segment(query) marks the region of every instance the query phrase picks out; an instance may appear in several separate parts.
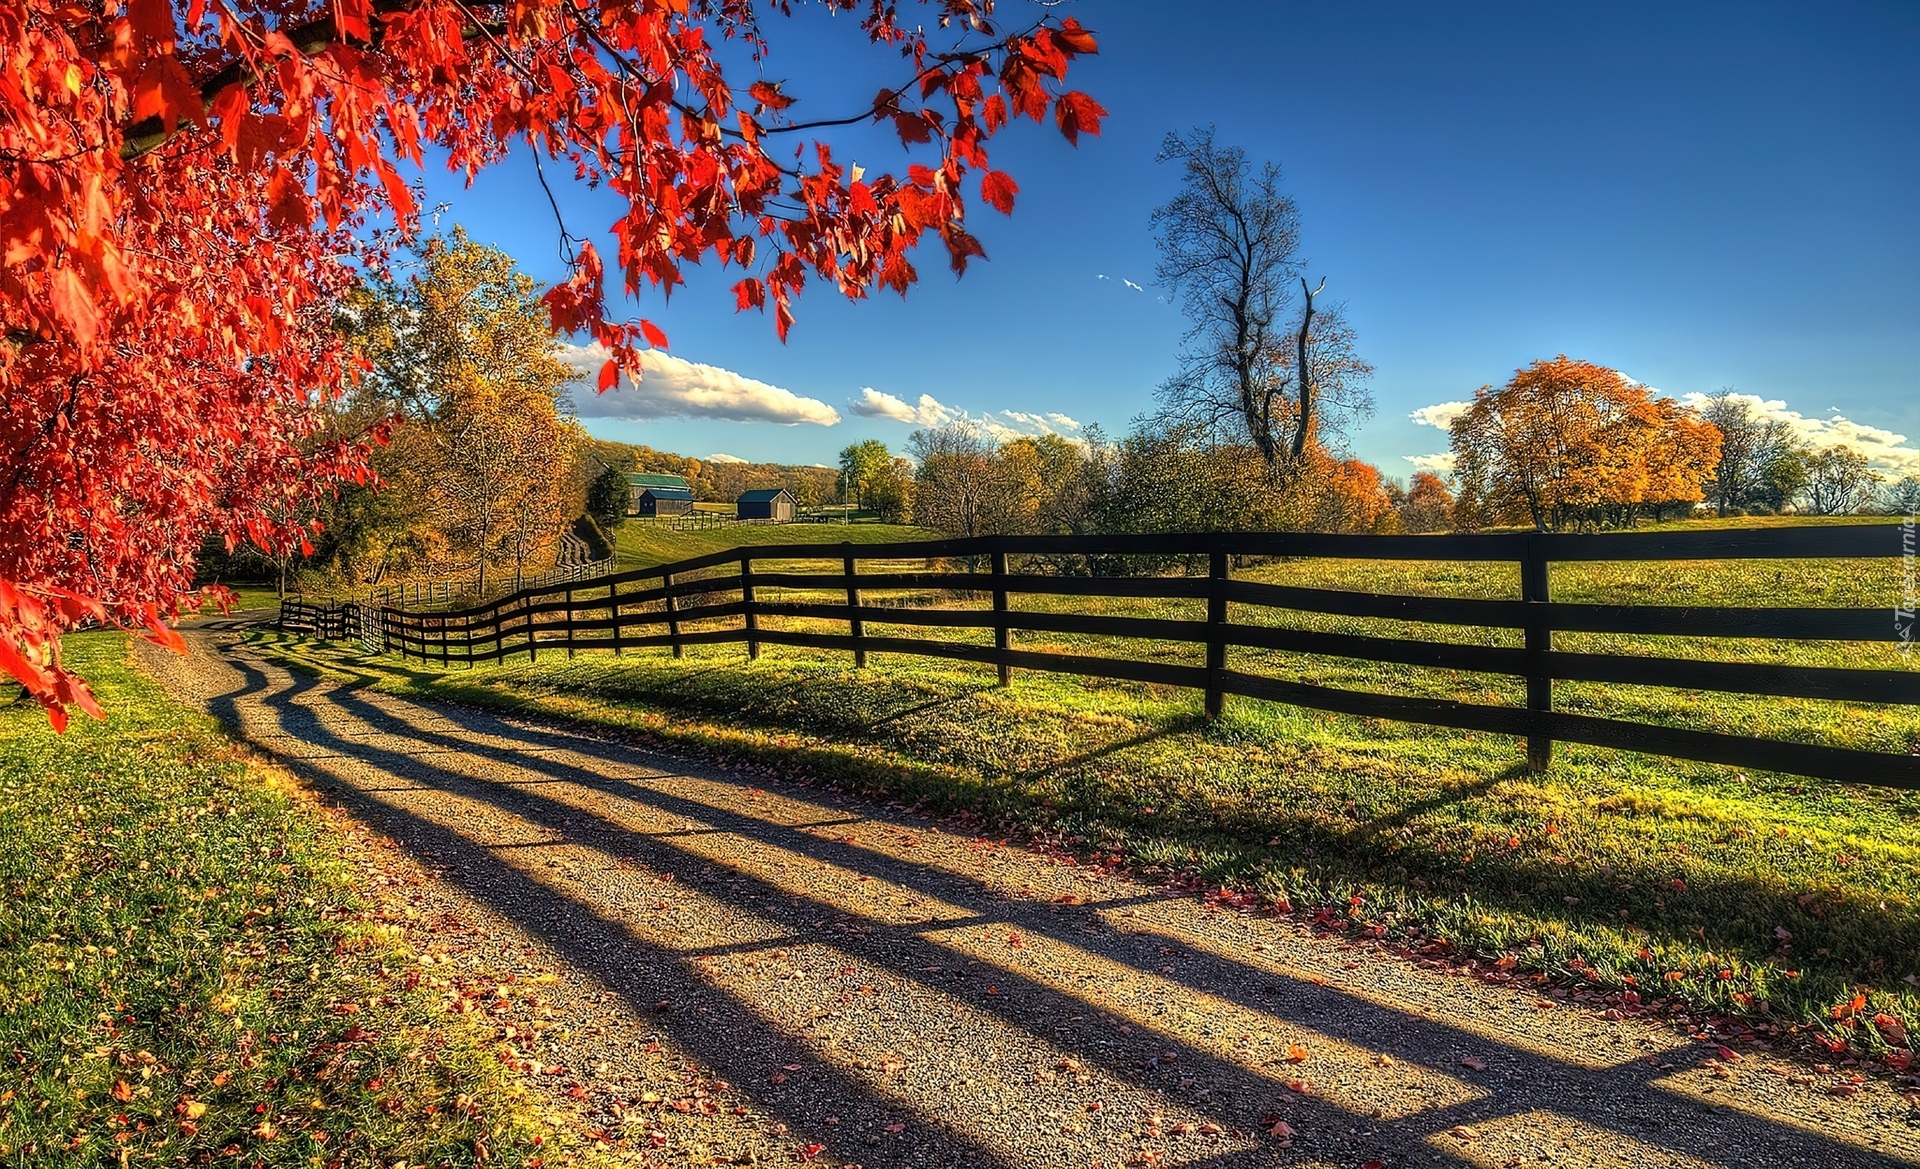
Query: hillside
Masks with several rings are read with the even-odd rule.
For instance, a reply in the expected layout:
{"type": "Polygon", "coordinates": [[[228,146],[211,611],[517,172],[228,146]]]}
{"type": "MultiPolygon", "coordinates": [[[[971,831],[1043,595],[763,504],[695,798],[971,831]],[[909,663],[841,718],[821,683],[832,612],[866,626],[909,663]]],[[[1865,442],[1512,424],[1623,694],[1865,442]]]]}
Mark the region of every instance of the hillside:
{"type": "Polygon", "coordinates": [[[596,468],[602,464],[632,471],[677,474],[686,478],[697,500],[730,503],[747,489],[780,487],[789,490],[804,507],[834,502],[839,496],[839,470],[830,467],[768,463],[713,461],[654,449],[647,446],[589,437],[586,450],[596,468]]]}

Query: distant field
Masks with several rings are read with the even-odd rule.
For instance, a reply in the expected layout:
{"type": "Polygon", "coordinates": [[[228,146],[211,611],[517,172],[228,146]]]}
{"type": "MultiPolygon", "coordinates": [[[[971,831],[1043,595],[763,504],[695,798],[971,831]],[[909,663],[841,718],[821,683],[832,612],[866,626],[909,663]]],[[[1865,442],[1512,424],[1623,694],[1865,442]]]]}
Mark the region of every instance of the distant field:
{"type": "MultiPolygon", "coordinates": [[[[276,608],[279,603],[279,597],[276,589],[270,585],[246,584],[227,585],[235,595],[232,607],[233,611],[250,611],[276,608]]],[[[200,611],[205,614],[218,613],[218,607],[208,601],[201,606],[200,611]]]]}
{"type": "Polygon", "coordinates": [[[676,531],[663,524],[629,521],[621,524],[615,534],[616,560],[621,569],[649,567],[743,546],[797,543],[837,544],[843,542],[870,544],[935,539],[942,535],[932,530],[910,526],[869,523],[821,524],[747,525],[703,531],[676,531]]]}

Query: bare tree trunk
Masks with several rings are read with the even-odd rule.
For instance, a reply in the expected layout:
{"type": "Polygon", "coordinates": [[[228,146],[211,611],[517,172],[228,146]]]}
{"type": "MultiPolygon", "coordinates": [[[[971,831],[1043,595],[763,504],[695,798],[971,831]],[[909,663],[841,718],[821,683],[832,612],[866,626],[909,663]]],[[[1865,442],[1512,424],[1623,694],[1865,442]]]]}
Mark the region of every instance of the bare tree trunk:
{"type": "Polygon", "coordinates": [[[1306,300],[1296,341],[1296,375],[1299,387],[1299,409],[1291,453],[1296,462],[1303,457],[1311,430],[1314,390],[1309,361],[1308,344],[1310,326],[1313,318],[1315,297],[1324,289],[1326,281],[1324,277],[1317,288],[1309,289],[1305,277],[1300,280],[1306,300]]]}

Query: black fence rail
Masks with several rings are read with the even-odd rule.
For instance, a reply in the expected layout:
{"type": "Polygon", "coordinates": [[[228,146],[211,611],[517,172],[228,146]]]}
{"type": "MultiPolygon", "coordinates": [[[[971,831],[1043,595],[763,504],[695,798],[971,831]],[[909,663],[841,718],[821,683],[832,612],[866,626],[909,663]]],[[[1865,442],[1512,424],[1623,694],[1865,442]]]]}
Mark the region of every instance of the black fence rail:
{"type": "Polygon", "coordinates": [[[1550,565],[1571,562],[1894,558],[1912,553],[1899,524],[1818,527],[1590,535],[1546,533],[1394,537],[1268,533],[1129,536],[986,537],[879,545],[777,545],[735,549],[661,566],[521,591],[480,607],[439,612],[285,605],[280,627],[325,638],[361,637],[373,649],[444,664],[498,663],[517,653],[668,648],[678,657],[691,645],[743,643],[752,659],[768,644],[850,652],[861,667],[872,653],[910,654],[994,665],[1004,685],[1016,668],[1197,689],[1213,717],[1233,694],[1339,713],[1518,736],[1534,769],[1547,766],[1556,740],[1904,789],[1920,787],[1920,757],[1649,724],[1553,710],[1555,681],[1580,681],[1851,702],[1920,705],[1920,671],[1802,666],[1554,650],[1554,632],[1891,643],[1904,636],[1897,597],[1878,609],[1570,604],[1550,600],[1550,565]],[[1520,569],[1518,599],[1442,598],[1277,585],[1233,578],[1236,560],[1272,557],[1513,563],[1520,569]],[[1525,707],[1384,694],[1286,680],[1230,669],[1230,646],[1514,676],[1526,682],[1525,707]],[[1232,621],[1232,606],[1521,631],[1518,648],[1320,631],[1232,621]],[[1015,632],[1089,635],[1203,645],[1204,666],[1015,648],[1015,632]],[[1008,598],[1021,595],[1205,601],[1204,620],[1015,610],[1008,598]],[[1011,558],[1066,559],[1110,572],[1130,559],[1205,561],[1207,575],[1072,575],[1012,570],[1011,558]],[[991,598],[991,609],[863,604],[863,592],[917,590],[991,598]],[[763,627],[769,616],[846,624],[845,633],[763,627]],[[991,630],[992,645],[939,639],[940,629],[991,630]],[[929,636],[870,635],[868,623],[925,628],[929,636]],[[832,599],[763,600],[773,587],[832,599]],[[829,571],[793,571],[795,562],[837,561],[829,571]],[[897,563],[862,573],[860,565],[878,560],[897,563]]]}

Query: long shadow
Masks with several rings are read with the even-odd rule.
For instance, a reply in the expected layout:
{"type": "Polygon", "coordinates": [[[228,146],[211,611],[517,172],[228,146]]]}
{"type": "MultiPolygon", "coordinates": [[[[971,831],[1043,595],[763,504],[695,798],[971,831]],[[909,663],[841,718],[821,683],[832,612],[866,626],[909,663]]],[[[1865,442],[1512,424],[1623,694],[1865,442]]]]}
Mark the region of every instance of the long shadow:
{"type": "MultiPolygon", "coordinates": [[[[1750,914],[1688,915],[1687,929],[1702,928],[1700,938],[1717,952],[1758,964],[1778,958],[1769,930],[1752,926],[1759,916],[1792,925],[1803,918],[1803,907],[1776,885],[1711,874],[1688,873],[1685,878],[1694,903],[1752,907],[1750,914]]],[[[1892,926],[1867,898],[1854,898],[1822,904],[1829,940],[1859,939],[1859,951],[1836,951],[1835,960],[1854,962],[1852,976],[1870,985],[1893,986],[1902,970],[1896,960],[1908,939],[1920,939],[1920,925],[1910,920],[1892,926]],[[1878,943],[1880,953],[1866,952],[1868,940],[1878,943]]],[[[1593,919],[1559,904],[1559,897],[1542,898],[1527,891],[1566,880],[1567,872],[1532,854],[1508,859],[1496,852],[1483,855],[1471,890],[1475,899],[1511,907],[1532,917],[1617,927],[1618,921],[1593,919]]],[[[1300,825],[1294,844],[1336,858],[1357,840],[1373,840],[1429,811],[1483,794],[1501,782],[1519,776],[1523,769],[1519,765],[1431,795],[1342,830],[1337,824],[1300,825]]],[[[1106,745],[1078,758],[1053,762],[1033,775],[1060,775],[1075,766],[1182,729],[1171,725],[1138,738],[1106,745]]],[[[550,728],[566,739],[580,735],[561,719],[520,711],[502,714],[518,723],[550,728]]],[[[1677,874],[1650,864],[1639,876],[1623,871],[1619,878],[1646,889],[1661,889],[1677,874]]],[[[1460,876],[1458,868],[1437,860],[1406,875],[1422,877],[1443,889],[1460,876]]],[[[1258,826],[1227,823],[1207,839],[1264,840],[1258,826]]],[[[1650,903],[1637,910],[1636,924],[1659,931],[1668,911],[1650,903]]],[[[774,728],[818,734],[822,728],[775,722],[774,728]]],[[[1372,880],[1386,880],[1378,872],[1367,872],[1372,880]]]]}
{"type": "MultiPolygon", "coordinates": [[[[593,906],[529,878],[494,855],[493,849],[439,824],[369,796],[336,775],[303,759],[284,760],[284,764],[362,820],[398,840],[413,853],[430,857],[438,875],[543,942],[625,1000],[638,1017],[655,1016],[677,1047],[736,1085],[761,1083],[796,1060],[797,1036],[778,1028],[739,1024],[753,1015],[746,1005],[717,989],[695,962],[696,953],[647,944],[593,906]]],[[[906,1118],[911,1108],[875,1093],[870,1085],[828,1061],[813,1061],[806,1069],[804,1089],[752,1093],[756,1101],[799,1133],[830,1133],[838,1128],[876,1133],[906,1118]]],[[[889,1164],[996,1165],[1000,1155],[963,1131],[924,1117],[922,1127],[890,1137],[889,1164]]],[[[328,732],[317,715],[294,702],[322,683],[297,673],[291,685],[271,692],[267,703],[281,732],[356,746],[328,732]]],[[[266,674],[244,663],[234,662],[244,678],[243,688],[208,703],[218,717],[254,742],[239,708],[240,699],[273,689],[266,674]]],[[[354,754],[361,762],[393,766],[397,773],[424,782],[424,768],[402,755],[362,746],[354,754]]],[[[485,786],[461,779],[462,788],[485,786]]]]}
{"type": "MultiPolygon", "coordinates": [[[[1166,963],[1162,948],[1178,947],[1175,982],[1418,1062],[1436,1048],[1485,1048],[1486,1037],[1360,1001],[1333,989],[1262,973],[1257,977],[1281,984],[1265,999],[1234,988],[1248,979],[1248,968],[1161,935],[1117,936],[1088,908],[1038,905],[993,897],[980,883],[942,873],[940,889],[929,888],[929,871],[881,854],[541,757],[532,763],[522,751],[473,747],[454,737],[429,732],[348,692],[325,696],[373,728],[504,758],[558,778],[883,879],[952,903],[959,885],[992,909],[958,924],[1002,921],[1079,946],[1143,971],[1166,963]]],[[[821,940],[904,979],[947,989],[1002,1021],[1083,1056],[1115,1076],[1180,1100],[1178,1077],[1155,1056],[1180,1048],[1180,1066],[1219,1082],[1244,1082],[1250,1070],[1191,1048],[1178,1036],[1136,1024],[1136,1036],[1117,1043],[1112,1026],[1072,1015],[1076,1009],[1098,1017],[1102,1008],[1000,967],[970,973],[961,954],[923,936],[956,923],[900,927],[860,920],[739,871],[729,871],[701,892],[751,903],[751,910],[795,938],[821,940]],[[958,969],[930,979],[923,969],[930,955],[962,959],[958,969]],[[989,978],[1001,988],[995,997],[980,993],[989,978]],[[837,919],[832,933],[823,932],[821,913],[837,919]]],[[[1597,1073],[1511,1050],[1487,1097],[1419,1113],[1414,1138],[1491,1116],[1547,1110],[1692,1155],[1730,1154],[1723,1164],[1898,1164],[1811,1134],[1658,1096],[1660,1117],[1647,1115],[1647,1085],[1656,1069],[1638,1059],[1597,1073]],[[1765,1132],[1769,1153],[1751,1161],[1740,1159],[1757,1126],[1765,1132]]],[[[612,855],[677,869],[714,863],[659,836],[644,836],[518,785],[472,779],[414,756],[339,737],[294,701],[316,683],[300,679],[267,699],[282,731],[334,747],[358,760],[440,789],[492,803],[565,839],[612,855]]],[[[480,899],[521,921],[528,903],[551,907],[558,895],[542,887],[532,901],[500,893],[493,882],[533,884],[463,837],[329,781],[338,797],[375,822],[399,822],[398,834],[458,855],[465,864],[450,875],[480,899]]],[[[792,1058],[792,1047],[748,1041],[734,1029],[695,1028],[683,1043],[720,1066],[768,1068],[792,1058]]],[[[595,741],[518,727],[472,712],[430,706],[436,717],[529,747],[579,751],[595,741]]],[[[607,951],[574,945],[574,932],[545,920],[527,923],[595,975],[606,977],[607,951]]],[[[1323,1100],[1291,1108],[1310,1131],[1342,1132],[1361,1119],[1323,1100]]],[[[1217,1095],[1203,1106],[1230,1126],[1248,1128],[1258,1120],[1257,1103],[1217,1095]]],[[[611,928],[591,907],[566,898],[569,913],[611,928]]],[[[243,665],[248,695],[269,686],[264,674],[243,665]]],[[[649,953],[647,967],[686,962],[689,954],[649,953]]],[[[639,752],[628,750],[618,761],[632,767],[639,752]]],[[[621,933],[619,946],[648,950],[621,933]]],[[[740,784],[728,776],[702,776],[715,782],[740,784]]],[[[308,774],[332,780],[323,769],[307,767],[308,774]]],[[[1217,1164],[1240,1164],[1237,1153],[1217,1164]]]]}
{"type": "MultiPolygon", "coordinates": [[[[1477,875],[1472,892],[1478,900],[1509,906],[1534,917],[1562,918],[1575,925],[1591,920],[1526,892],[1540,885],[1561,883],[1567,874],[1539,858],[1507,859],[1493,853],[1480,863],[1497,866],[1477,875]]],[[[1433,794],[1413,804],[1341,830],[1336,824],[1305,825],[1295,843],[1333,858],[1356,839],[1370,839],[1425,812],[1481,793],[1518,772],[1516,768],[1433,794]]],[[[628,744],[617,731],[595,728],[588,730],[551,716],[526,711],[495,712],[496,716],[528,728],[538,727],[555,748],[578,751],[614,762],[651,748],[628,744]]],[[[1689,895],[1699,902],[1750,907],[1773,905],[1772,918],[1791,924],[1799,918],[1800,907],[1777,887],[1707,874],[1688,874],[1689,895]]],[[[1693,922],[1705,931],[1700,938],[1719,952],[1757,963],[1776,957],[1767,937],[1756,938],[1750,922],[1730,914],[1693,922]]],[[[1822,906],[1827,917],[1860,916],[1859,929],[1830,929],[1835,938],[1877,939],[1882,947],[1899,946],[1887,937],[1888,922],[1865,899],[1822,906]]],[[[1459,872],[1437,862],[1407,875],[1423,877],[1445,889],[1459,872]]],[[[1637,878],[1624,872],[1621,878],[1648,888],[1664,887],[1671,873],[1649,870],[1637,878]]],[[[1890,954],[1855,954],[1862,981],[1891,983],[1891,977],[1869,976],[1867,963],[1890,954]]],[[[1131,739],[1088,752],[1085,758],[1095,758],[1138,744],[1131,739]]],[[[1639,924],[1657,929],[1665,910],[1649,906],[1639,924]]],[[[1229,824],[1219,831],[1232,838],[1244,838],[1251,829],[1229,824]]],[[[1044,774],[1062,772],[1082,759],[1052,763],[1044,774]]],[[[1142,743],[1178,728],[1171,727],[1139,737],[1142,743]]],[[[656,754],[666,767],[679,765],[672,755],[656,754]]],[[[499,753],[495,758],[509,763],[516,753],[499,753]]],[[[1913,933],[1908,927],[1899,937],[1913,933]]]]}

